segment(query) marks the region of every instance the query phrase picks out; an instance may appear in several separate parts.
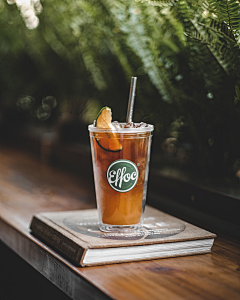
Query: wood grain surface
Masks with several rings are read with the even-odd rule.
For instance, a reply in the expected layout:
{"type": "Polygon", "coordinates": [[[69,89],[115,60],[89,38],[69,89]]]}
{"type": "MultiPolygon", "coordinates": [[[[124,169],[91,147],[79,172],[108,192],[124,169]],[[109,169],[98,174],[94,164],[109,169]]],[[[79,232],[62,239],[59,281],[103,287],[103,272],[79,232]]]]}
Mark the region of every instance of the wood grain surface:
{"type": "Polygon", "coordinates": [[[49,211],[59,211],[94,208],[96,206],[93,181],[76,174],[68,173],[62,170],[45,165],[33,157],[1,146],[0,151],[0,239],[27,262],[73,299],[147,299],[240,299],[240,246],[239,242],[218,236],[210,254],[165,259],[94,267],[77,268],[30,234],[29,227],[32,217],[35,213],[49,211]]]}

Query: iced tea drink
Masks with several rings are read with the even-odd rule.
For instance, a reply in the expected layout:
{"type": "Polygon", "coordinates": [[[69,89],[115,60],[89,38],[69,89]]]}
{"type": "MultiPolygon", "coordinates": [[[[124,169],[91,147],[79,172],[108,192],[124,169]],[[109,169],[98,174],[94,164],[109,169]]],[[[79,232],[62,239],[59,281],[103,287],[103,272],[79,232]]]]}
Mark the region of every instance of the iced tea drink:
{"type": "MultiPolygon", "coordinates": [[[[125,231],[133,229],[139,229],[141,226],[144,208],[145,208],[147,185],[149,164],[151,140],[153,125],[142,125],[134,124],[139,128],[129,128],[105,129],[98,128],[93,125],[89,126],[95,186],[97,205],[99,214],[100,228],[103,231],[125,231]]],[[[122,128],[125,125],[121,124],[122,128]]]]}

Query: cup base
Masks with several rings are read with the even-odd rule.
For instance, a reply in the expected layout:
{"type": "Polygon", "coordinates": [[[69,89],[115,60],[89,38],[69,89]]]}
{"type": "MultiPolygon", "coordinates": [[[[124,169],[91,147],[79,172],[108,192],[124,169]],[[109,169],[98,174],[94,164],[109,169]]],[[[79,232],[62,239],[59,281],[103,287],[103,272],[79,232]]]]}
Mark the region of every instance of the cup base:
{"type": "Polygon", "coordinates": [[[141,231],[142,227],[141,224],[131,225],[114,225],[104,224],[100,224],[99,227],[100,230],[104,232],[119,233],[132,233],[137,231],[141,231]]]}

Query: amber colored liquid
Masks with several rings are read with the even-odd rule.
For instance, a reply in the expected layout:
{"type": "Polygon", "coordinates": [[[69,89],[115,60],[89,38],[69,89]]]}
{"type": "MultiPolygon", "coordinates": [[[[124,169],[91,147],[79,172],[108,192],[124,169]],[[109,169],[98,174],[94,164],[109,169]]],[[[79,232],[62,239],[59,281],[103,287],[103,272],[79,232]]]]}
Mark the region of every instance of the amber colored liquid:
{"type": "MultiPolygon", "coordinates": [[[[114,225],[131,225],[138,224],[140,221],[143,203],[143,196],[145,177],[145,170],[146,170],[148,146],[151,134],[149,132],[145,133],[131,134],[116,134],[115,138],[119,141],[122,146],[122,150],[118,152],[107,151],[101,148],[96,141],[96,136],[91,131],[91,143],[93,156],[94,172],[95,185],[97,202],[98,209],[102,218],[102,222],[105,224],[114,225]],[[107,180],[106,173],[109,165],[114,161],[119,159],[126,159],[135,163],[139,171],[139,177],[137,182],[133,189],[127,192],[119,192],[114,190],[109,184],[107,180]]],[[[100,144],[106,146],[109,142],[110,137],[105,134],[97,133],[97,137],[100,144]]]]}

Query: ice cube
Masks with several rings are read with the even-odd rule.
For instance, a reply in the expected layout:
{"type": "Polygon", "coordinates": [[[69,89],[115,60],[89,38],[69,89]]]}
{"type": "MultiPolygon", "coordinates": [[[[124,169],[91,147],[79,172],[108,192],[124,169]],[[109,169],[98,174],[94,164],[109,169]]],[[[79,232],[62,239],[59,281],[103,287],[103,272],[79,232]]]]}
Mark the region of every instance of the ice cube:
{"type": "Polygon", "coordinates": [[[112,124],[113,125],[115,129],[121,129],[122,127],[122,125],[117,121],[113,121],[112,124]]]}
{"type": "Polygon", "coordinates": [[[125,128],[136,128],[136,126],[134,122],[129,122],[125,124],[124,127],[125,128]]]}
{"type": "Polygon", "coordinates": [[[142,122],[138,124],[137,123],[136,128],[143,128],[148,127],[148,124],[147,124],[143,122],[142,122]]]}

